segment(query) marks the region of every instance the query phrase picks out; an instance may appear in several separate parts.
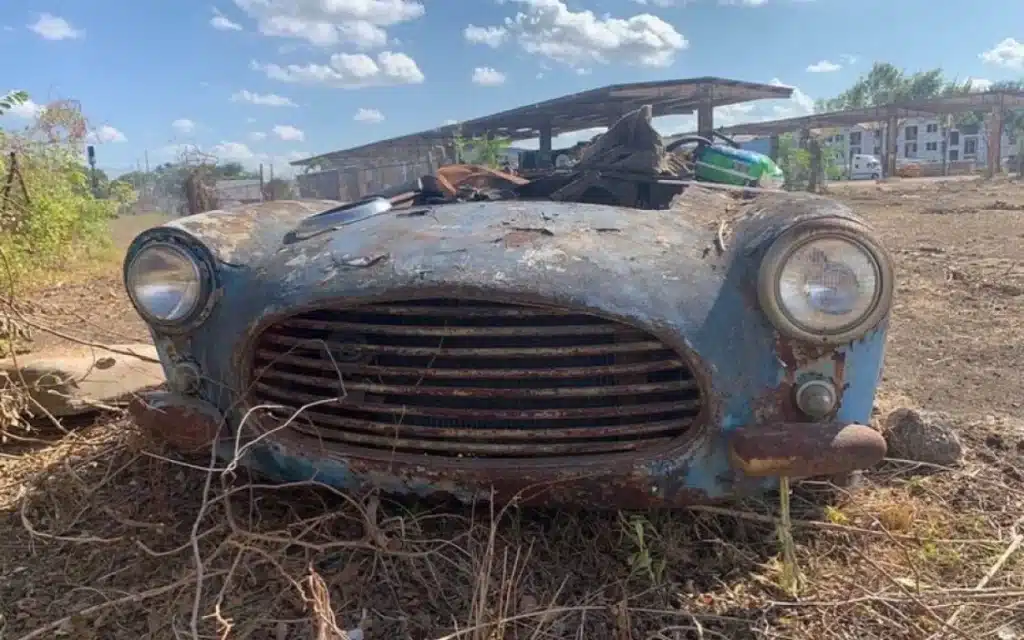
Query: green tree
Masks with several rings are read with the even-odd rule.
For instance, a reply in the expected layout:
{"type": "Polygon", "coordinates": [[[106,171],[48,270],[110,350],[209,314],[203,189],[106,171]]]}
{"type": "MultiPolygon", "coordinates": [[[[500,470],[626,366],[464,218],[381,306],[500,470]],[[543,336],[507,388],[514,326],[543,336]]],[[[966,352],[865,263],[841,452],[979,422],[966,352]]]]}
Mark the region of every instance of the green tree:
{"type": "Polygon", "coordinates": [[[240,162],[228,162],[215,165],[212,170],[212,175],[217,179],[255,179],[259,177],[258,173],[246,170],[240,162]]]}
{"type": "Polygon", "coordinates": [[[494,168],[499,168],[506,156],[507,151],[511,143],[511,138],[496,136],[480,136],[472,138],[467,138],[461,135],[461,132],[457,132],[453,140],[458,162],[471,162],[494,168]]]}
{"type": "Polygon", "coordinates": [[[946,80],[940,68],[909,74],[890,63],[876,62],[868,73],[861,76],[851,87],[834,98],[818,101],[816,108],[820,111],[832,111],[881,106],[897,102],[916,100],[925,100],[942,96],[944,92],[957,90],[946,80]]]}
{"type": "Polygon", "coordinates": [[[22,104],[28,101],[29,97],[26,92],[19,90],[14,90],[0,97],[0,116],[11,109],[15,106],[22,104]]]}
{"type": "MultiPolygon", "coordinates": [[[[0,206],[0,248],[13,275],[17,278],[61,267],[79,255],[87,255],[110,244],[108,221],[116,214],[117,203],[96,197],[91,188],[88,169],[84,163],[86,125],[79,108],[74,101],[55,101],[23,132],[0,131],[0,147],[12,151],[24,188],[12,191],[0,206]]],[[[11,156],[4,154],[0,156],[0,177],[12,171],[11,156]]],[[[28,99],[19,95],[18,100],[28,99]]]]}

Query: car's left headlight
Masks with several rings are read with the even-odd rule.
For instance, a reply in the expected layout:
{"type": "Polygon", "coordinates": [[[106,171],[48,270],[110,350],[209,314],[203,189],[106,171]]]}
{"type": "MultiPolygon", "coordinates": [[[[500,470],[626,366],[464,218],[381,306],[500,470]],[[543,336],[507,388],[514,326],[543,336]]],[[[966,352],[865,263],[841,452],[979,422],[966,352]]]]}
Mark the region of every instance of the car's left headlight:
{"type": "Polygon", "coordinates": [[[129,294],[138,311],[149,321],[164,324],[179,324],[192,318],[205,302],[205,281],[203,266],[190,252],[176,244],[155,242],[144,246],[131,258],[126,268],[126,285],[129,294]]]}
{"type": "Polygon", "coordinates": [[[893,289],[893,270],[886,251],[856,225],[843,222],[819,222],[797,226],[785,233],[774,242],[766,254],[760,268],[758,293],[762,308],[780,331],[799,340],[831,344],[838,344],[857,338],[877,324],[890,309],[893,289]]]}

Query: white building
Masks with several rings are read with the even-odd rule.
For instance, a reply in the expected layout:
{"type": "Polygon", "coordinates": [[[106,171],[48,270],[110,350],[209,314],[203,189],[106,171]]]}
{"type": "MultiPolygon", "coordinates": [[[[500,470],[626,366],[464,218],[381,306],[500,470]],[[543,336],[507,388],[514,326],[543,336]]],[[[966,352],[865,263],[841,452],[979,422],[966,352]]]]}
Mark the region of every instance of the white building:
{"type": "MultiPolygon", "coordinates": [[[[897,162],[911,160],[923,163],[942,163],[942,127],[940,121],[934,118],[907,118],[900,120],[897,141],[897,162]]],[[[985,123],[949,129],[947,161],[952,162],[971,161],[978,167],[983,167],[987,165],[988,137],[985,123]]],[[[826,136],[825,141],[829,146],[846,148],[849,157],[858,154],[870,154],[881,158],[885,147],[883,122],[836,129],[832,135],[826,136]]],[[[1001,148],[1003,158],[1011,162],[1015,159],[1017,140],[1012,136],[1004,132],[1002,137],[1001,148]]]]}

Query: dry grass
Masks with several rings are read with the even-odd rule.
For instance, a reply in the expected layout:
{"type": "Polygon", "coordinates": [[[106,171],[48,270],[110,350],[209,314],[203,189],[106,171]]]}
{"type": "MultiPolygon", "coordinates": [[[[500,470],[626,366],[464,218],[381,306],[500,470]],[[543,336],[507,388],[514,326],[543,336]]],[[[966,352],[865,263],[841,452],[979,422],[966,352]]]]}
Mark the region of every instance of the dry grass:
{"type": "MultiPolygon", "coordinates": [[[[856,489],[842,490],[807,481],[791,497],[796,559],[803,577],[796,595],[786,589],[776,530],[778,497],[718,508],[628,514],[457,507],[342,493],[308,483],[271,487],[239,470],[210,472],[210,459],[176,457],[147,442],[124,417],[116,414],[68,434],[39,432],[0,451],[0,638],[299,639],[338,640],[357,628],[367,639],[484,640],[570,638],[607,640],[1005,638],[1024,633],[1024,551],[1020,550],[1024,493],[1019,473],[1024,453],[1018,390],[1024,387],[1013,330],[1022,299],[985,283],[1015,284],[1016,271],[999,281],[982,261],[1024,258],[1005,236],[1024,233],[1024,225],[1005,211],[929,217],[900,195],[864,188],[851,198],[881,227],[896,255],[903,278],[880,409],[908,404],[950,411],[972,451],[962,468],[941,470],[893,460],[869,473],[856,489]],[[941,247],[941,265],[914,257],[924,245],[941,247]],[[944,280],[950,266],[973,274],[969,280],[944,280]]],[[[100,326],[96,313],[124,314],[120,298],[99,309],[64,309],[100,326]]],[[[987,198],[984,185],[961,197],[987,198]]]]}
{"type": "Polygon", "coordinates": [[[945,628],[944,621],[963,605],[951,637],[980,638],[1024,613],[1024,561],[1012,556],[984,586],[977,583],[1010,545],[1024,505],[1024,490],[1006,484],[996,469],[971,468],[919,477],[897,463],[871,474],[866,485],[849,495],[806,483],[792,497],[797,559],[806,579],[796,598],[783,589],[771,507],[756,503],[725,509],[639,514],[466,510],[343,494],[309,483],[270,487],[240,473],[206,473],[206,459],[174,460],[145,443],[128,422],[120,420],[82,430],[56,444],[17,454],[5,467],[0,508],[4,510],[0,597],[8,638],[146,638],[342,638],[341,630],[362,626],[368,638],[746,638],[924,638],[945,628]]]}

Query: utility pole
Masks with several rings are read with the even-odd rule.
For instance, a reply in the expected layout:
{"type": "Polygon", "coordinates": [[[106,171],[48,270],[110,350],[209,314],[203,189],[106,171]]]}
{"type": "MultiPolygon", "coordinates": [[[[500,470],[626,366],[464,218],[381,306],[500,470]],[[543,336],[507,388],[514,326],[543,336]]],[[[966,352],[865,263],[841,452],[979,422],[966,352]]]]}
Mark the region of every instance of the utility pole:
{"type": "Polygon", "coordinates": [[[266,201],[266,194],[264,178],[264,167],[263,163],[260,163],[259,168],[259,185],[261,197],[261,202],[266,201]]]}
{"type": "Polygon", "coordinates": [[[96,161],[95,148],[92,144],[87,147],[87,152],[88,162],[90,169],[91,186],[94,197],[99,197],[98,188],[98,180],[96,172],[96,161]]]}
{"type": "Polygon", "coordinates": [[[150,168],[148,156],[148,150],[144,150],[145,167],[145,171],[147,174],[150,172],[150,168]]]}

